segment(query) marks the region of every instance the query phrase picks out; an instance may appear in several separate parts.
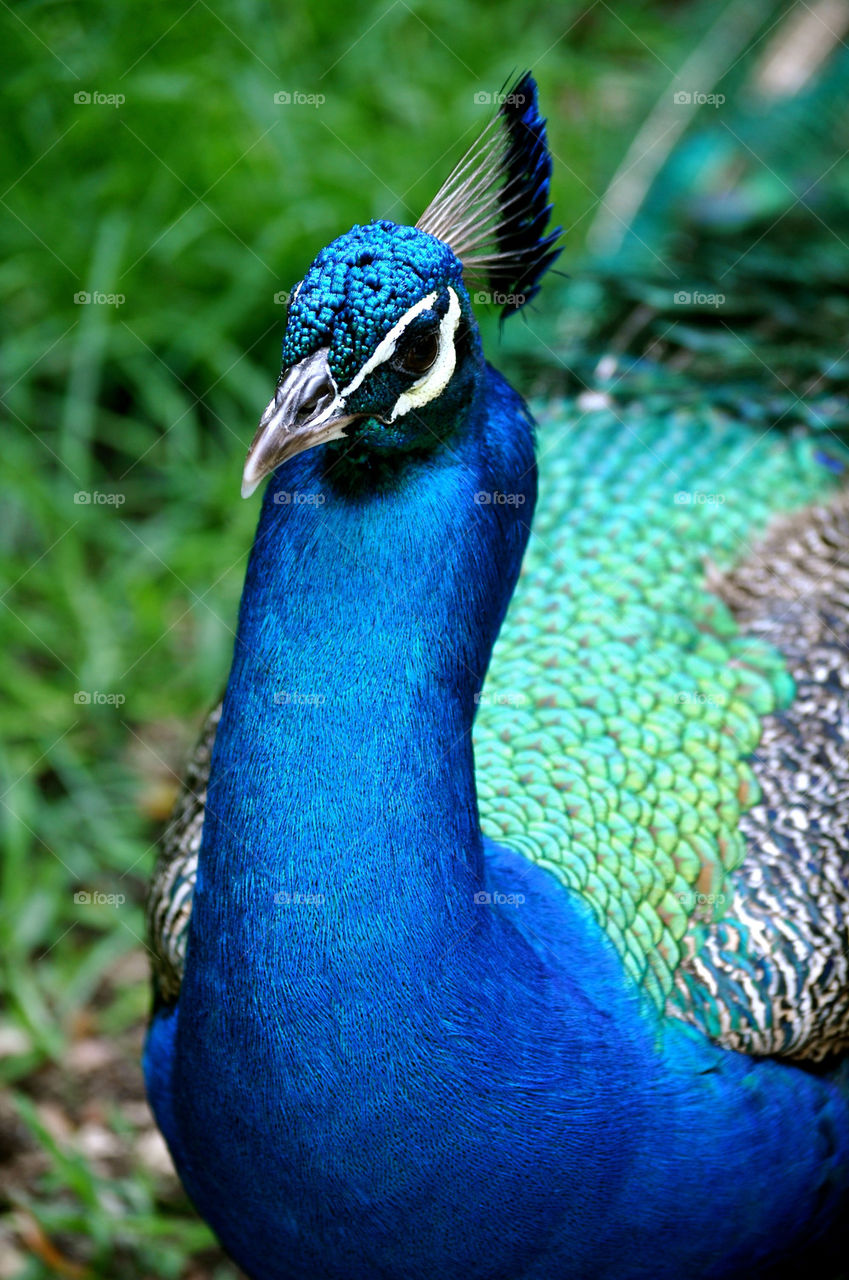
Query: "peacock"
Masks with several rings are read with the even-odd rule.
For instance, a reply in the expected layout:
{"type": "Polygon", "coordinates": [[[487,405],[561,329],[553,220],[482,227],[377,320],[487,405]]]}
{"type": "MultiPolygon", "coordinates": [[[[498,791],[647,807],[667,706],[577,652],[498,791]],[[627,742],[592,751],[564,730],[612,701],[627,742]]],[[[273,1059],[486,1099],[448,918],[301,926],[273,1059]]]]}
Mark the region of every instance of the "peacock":
{"type": "Polygon", "coordinates": [[[151,1104],[189,1198],[251,1280],[669,1280],[838,1273],[849,1235],[849,453],[840,364],[822,356],[848,314],[832,206],[849,207],[839,170],[826,185],[768,189],[747,153],[816,166],[824,136],[832,138],[847,62],[834,51],[789,91],[739,110],[733,135],[717,120],[682,137],[624,214],[614,191],[608,212],[624,230],[560,286],[564,320],[527,311],[560,249],[561,229],[551,229],[551,155],[531,73],[506,86],[492,119],[413,228],[383,219],[357,226],[321,250],[290,297],[279,381],[246,459],[243,496],[268,479],[247,571],[227,692],[206,723],[163,845],[148,904],[155,1001],[143,1061],[151,1104]],[[525,369],[545,391],[534,411],[485,358],[473,304],[531,316],[525,369]]]}

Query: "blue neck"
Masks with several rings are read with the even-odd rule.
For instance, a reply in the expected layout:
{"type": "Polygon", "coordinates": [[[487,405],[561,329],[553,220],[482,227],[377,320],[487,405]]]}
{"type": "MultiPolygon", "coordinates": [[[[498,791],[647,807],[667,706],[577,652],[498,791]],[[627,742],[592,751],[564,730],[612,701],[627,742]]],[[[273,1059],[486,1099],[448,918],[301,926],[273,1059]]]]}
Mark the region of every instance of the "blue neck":
{"type": "Polygon", "coordinates": [[[426,1277],[622,1277],[622,1258],[633,1258],[628,1276],[701,1274],[705,1238],[720,1258],[749,1257],[765,1249],[761,1224],[781,1222],[789,1241],[814,1217],[819,1157],[808,1140],[826,1101],[819,1081],[778,1065],[760,1064],[715,1049],[690,1029],[644,1017],[617,956],[586,911],[541,869],[513,858],[526,906],[510,914],[474,904],[483,869],[470,740],[474,703],[520,564],[534,503],[532,435],[520,402],[495,373],[488,382],[462,427],[428,457],[409,458],[396,474],[349,476],[329,448],[305,455],[273,478],[267,492],[244,592],[234,661],[215,747],[183,983],[177,1009],[156,1019],[148,1046],[149,1080],[185,1185],[201,1212],[257,1280],[347,1280],[356,1275],[426,1277]],[[475,493],[523,494],[522,503],[475,503],[475,493]],[[778,1165],[797,1171],[791,1180],[774,1179],[778,1165]]]}
{"type": "Polygon", "coordinates": [[[366,951],[370,970],[398,955],[397,938],[403,934],[411,968],[471,921],[482,868],[482,848],[474,783],[471,730],[475,702],[520,566],[536,495],[532,432],[522,403],[498,375],[488,369],[462,428],[432,454],[409,458],[395,471],[351,477],[340,454],[325,448],[300,456],[274,476],[268,486],[244,588],[234,660],[217,738],[192,929],[192,948],[218,957],[228,986],[250,981],[250,971],[297,959],[298,970],[337,965],[348,974],[366,951]],[[514,502],[476,502],[480,494],[520,494],[514,502]],[[328,950],[322,922],[334,921],[334,947],[328,950]]]}

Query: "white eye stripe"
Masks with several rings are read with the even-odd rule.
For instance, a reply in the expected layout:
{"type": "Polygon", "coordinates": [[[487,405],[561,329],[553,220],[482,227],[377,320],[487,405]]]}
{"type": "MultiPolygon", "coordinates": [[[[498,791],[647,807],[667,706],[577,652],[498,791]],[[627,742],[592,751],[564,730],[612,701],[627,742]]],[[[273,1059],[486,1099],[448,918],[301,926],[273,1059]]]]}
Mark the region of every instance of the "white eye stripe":
{"type": "Polygon", "coordinates": [[[439,343],[437,355],[431,368],[406,391],[400,395],[390,416],[390,423],[415,408],[420,408],[429,403],[442,393],[453,375],[456,364],[455,336],[461,315],[459,300],[454,290],[448,287],[449,305],[445,315],[441,319],[439,329],[439,343]]]}
{"type": "Polygon", "coordinates": [[[354,393],[374,369],[388,360],[394,353],[398,340],[409,324],[413,320],[422,312],[430,308],[436,300],[437,292],[432,292],[413,306],[383,338],[371,356],[361,368],[349,384],[339,394],[344,399],[354,393]]]}
{"type": "MultiPolygon", "coordinates": [[[[461,316],[461,308],[456,292],[448,286],[449,306],[439,325],[439,344],[436,358],[431,368],[406,391],[400,395],[388,420],[392,422],[414,408],[420,408],[440,395],[452,377],[456,364],[455,336],[461,316]]],[[[399,339],[411,322],[436,301],[438,294],[434,291],[414,305],[383,338],[373,353],[347,386],[336,394],[334,401],[320,417],[328,417],[343,410],[347,400],[373,371],[393,356],[399,339]]]]}

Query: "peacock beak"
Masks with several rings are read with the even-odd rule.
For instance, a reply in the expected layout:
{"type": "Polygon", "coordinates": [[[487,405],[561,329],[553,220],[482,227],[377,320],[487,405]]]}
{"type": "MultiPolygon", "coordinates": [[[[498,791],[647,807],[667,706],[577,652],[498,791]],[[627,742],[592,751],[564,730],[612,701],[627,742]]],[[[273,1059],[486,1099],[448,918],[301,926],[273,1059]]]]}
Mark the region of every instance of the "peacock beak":
{"type": "Polygon", "coordinates": [[[243,474],[241,493],[244,498],[251,496],[264,477],[289,458],[323,443],[344,437],[344,428],[358,415],[347,414],[326,360],[329,351],[324,347],[290,368],[279,382],[274,396],[262,415],[257,432],[249,449],[243,474]]]}

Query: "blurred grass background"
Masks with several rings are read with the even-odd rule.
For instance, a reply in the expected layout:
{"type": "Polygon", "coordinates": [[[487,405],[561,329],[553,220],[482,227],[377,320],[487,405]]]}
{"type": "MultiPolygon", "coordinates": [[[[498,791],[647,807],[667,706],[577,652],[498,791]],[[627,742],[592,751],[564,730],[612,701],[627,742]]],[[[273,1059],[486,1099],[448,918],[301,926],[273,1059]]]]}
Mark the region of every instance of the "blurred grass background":
{"type": "MultiPolygon", "coordinates": [[[[383,215],[413,221],[490,112],[475,96],[498,89],[515,70],[533,66],[550,123],[558,217],[567,229],[564,270],[578,262],[603,192],[644,117],[717,16],[711,4],[573,3],[529,9],[521,0],[399,0],[377,3],[169,0],[159,4],[30,0],[3,9],[2,288],[2,660],[3,728],[0,1072],[5,1090],[0,1110],[0,1278],[234,1278],[170,1175],[144,1104],[137,1059],[148,1000],[143,924],[144,890],[184,754],[227,673],[238,599],[258,505],[238,500],[242,458],[277,376],[284,307],[274,297],[297,281],[319,247],[354,223],[383,215]],[[280,92],[322,96],[318,104],[274,103],[280,92]],[[79,294],[118,295],[112,303],[74,301],[79,294]]],[[[488,323],[490,356],[498,363],[498,329],[488,323]]]]}

